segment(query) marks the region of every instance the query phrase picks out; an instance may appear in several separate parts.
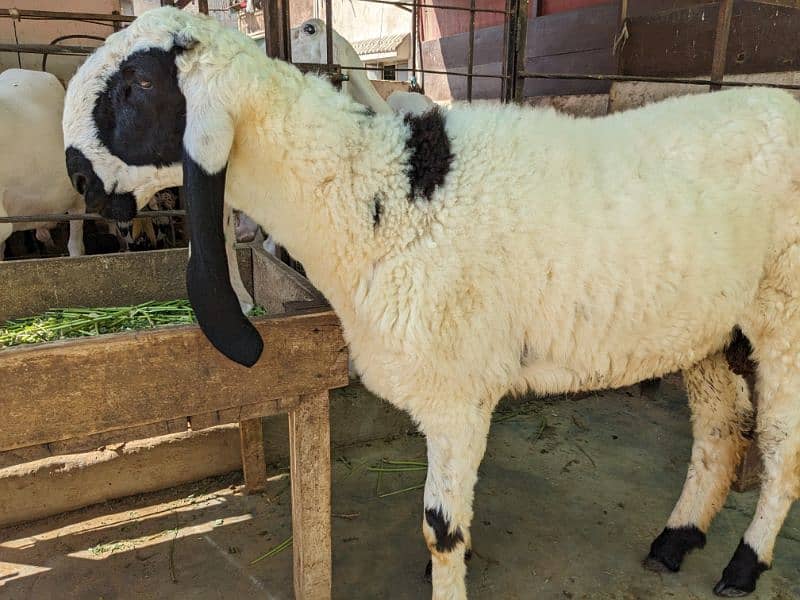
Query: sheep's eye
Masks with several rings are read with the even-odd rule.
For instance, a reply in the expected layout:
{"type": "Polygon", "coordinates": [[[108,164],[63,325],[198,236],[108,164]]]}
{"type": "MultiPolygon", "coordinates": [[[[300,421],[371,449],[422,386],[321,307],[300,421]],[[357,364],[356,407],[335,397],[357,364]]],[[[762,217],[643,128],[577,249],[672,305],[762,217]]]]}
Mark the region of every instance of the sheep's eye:
{"type": "Polygon", "coordinates": [[[145,89],[150,89],[152,86],[152,82],[148,80],[142,80],[138,82],[139,86],[145,89]]]}
{"type": "Polygon", "coordinates": [[[310,35],[314,35],[316,33],[316,29],[314,25],[310,24],[306,24],[303,26],[303,30],[306,34],[310,35]]]}

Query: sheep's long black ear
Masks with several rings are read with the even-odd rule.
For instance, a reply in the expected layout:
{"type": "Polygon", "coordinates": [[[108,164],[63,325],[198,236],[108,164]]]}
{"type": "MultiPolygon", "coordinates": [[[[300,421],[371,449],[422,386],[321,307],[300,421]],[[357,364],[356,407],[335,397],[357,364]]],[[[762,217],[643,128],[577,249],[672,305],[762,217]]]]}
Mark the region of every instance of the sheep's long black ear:
{"type": "Polygon", "coordinates": [[[218,350],[233,361],[249,367],[256,363],[263,350],[263,342],[259,333],[247,318],[242,314],[239,302],[231,285],[227,262],[223,226],[223,207],[226,170],[225,166],[216,174],[208,174],[184,149],[183,158],[184,189],[191,232],[191,250],[187,273],[187,286],[189,297],[201,328],[207,337],[218,350]]]}

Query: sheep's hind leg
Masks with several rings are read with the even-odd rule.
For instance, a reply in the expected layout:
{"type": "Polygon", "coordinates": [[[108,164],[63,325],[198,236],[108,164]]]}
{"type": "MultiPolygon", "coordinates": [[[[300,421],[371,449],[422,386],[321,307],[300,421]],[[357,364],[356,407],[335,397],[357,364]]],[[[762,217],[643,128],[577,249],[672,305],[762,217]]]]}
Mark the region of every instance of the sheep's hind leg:
{"type": "Polygon", "coordinates": [[[466,598],[465,578],[466,574],[465,554],[471,546],[471,541],[469,528],[472,520],[472,502],[478,467],[484,454],[492,414],[484,407],[463,407],[456,411],[432,411],[421,420],[421,428],[426,436],[428,452],[428,472],[425,486],[424,501],[423,534],[431,554],[432,570],[433,600],[457,600],[466,598]]]}
{"type": "Polygon", "coordinates": [[[723,506],[752,429],[753,411],[744,379],[732,373],[724,356],[719,354],[703,360],[683,373],[692,415],[694,441],[690,463],[682,492],[665,528],[652,544],[644,565],[649,570],[678,572],[687,553],[705,546],[707,531],[713,519],[723,506]]]}
{"type": "MultiPolygon", "coordinates": [[[[83,234],[84,224],[83,220],[70,220],[69,225],[68,252],[70,257],[83,256],[85,253],[83,234]]],[[[68,214],[85,214],[85,209],[84,205],[67,210],[68,214]]]]}
{"type": "Polygon", "coordinates": [[[753,340],[758,361],[757,387],[759,396],[757,419],[758,442],[763,458],[764,469],[759,499],[753,519],[714,590],[717,595],[727,597],[743,596],[754,591],[759,575],[770,567],[775,542],[789,509],[800,494],[800,358],[800,325],[788,324],[784,314],[798,315],[800,300],[787,298],[782,294],[781,300],[776,302],[775,314],[767,315],[767,320],[774,329],[753,340]]]}

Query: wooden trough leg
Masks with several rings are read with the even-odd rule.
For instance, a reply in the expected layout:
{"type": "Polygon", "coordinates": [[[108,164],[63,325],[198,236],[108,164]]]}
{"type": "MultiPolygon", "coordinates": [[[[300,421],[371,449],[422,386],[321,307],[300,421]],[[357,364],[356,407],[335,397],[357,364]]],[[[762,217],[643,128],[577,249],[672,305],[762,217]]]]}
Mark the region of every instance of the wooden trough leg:
{"type": "Polygon", "coordinates": [[[302,397],[299,406],[289,413],[289,429],[290,451],[294,567],[294,585],[295,597],[302,600],[328,600],[331,595],[332,570],[331,563],[331,468],[330,445],[329,402],[328,391],[302,397]]]}
{"type": "Polygon", "coordinates": [[[240,432],[241,452],[246,493],[252,493],[260,492],[266,489],[267,479],[262,420],[261,418],[254,418],[240,421],[240,432]]]}

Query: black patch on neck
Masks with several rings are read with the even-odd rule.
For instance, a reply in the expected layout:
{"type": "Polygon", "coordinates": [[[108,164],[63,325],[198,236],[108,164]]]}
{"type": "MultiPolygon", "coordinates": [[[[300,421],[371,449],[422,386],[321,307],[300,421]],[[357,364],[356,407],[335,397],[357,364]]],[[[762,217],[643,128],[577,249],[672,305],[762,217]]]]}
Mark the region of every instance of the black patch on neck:
{"type": "Polygon", "coordinates": [[[410,184],[410,199],[413,200],[421,196],[430,200],[435,188],[443,184],[446,176],[449,172],[453,156],[450,149],[450,143],[445,130],[444,116],[439,108],[434,108],[421,115],[408,115],[404,116],[404,122],[409,125],[410,134],[405,144],[410,153],[407,172],[410,184]]]}
{"type": "Polygon", "coordinates": [[[457,544],[464,542],[462,532],[458,526],[452,533],[449,532],[450,526],[449,522],[444,516],[440,507],[436,509],[426,509],[425,514],[425,519],[429,526],[433,529],[436,536],[436,549],[440,552],[449,552],[453,550],[457,544]]]}
{"type": "Polygon", "coordinates": [[[754,591],[759,577],[763,572],[769,569],[769,565],[761,562],[753,548],[742,539],[731,560],[725,569],[721,579],[714,588],[714,593],[719,596],[726,597],[739,597],[754,591]]]}
{"type": "Polygon", "coordinates": [[[186,106],[185,99],[178,85],[175,57],[182,50],[178,47],[168,52],[158,48],[151,48],[133,53],[121,63],[119,68],[107,81],[105,90],[98,96],[93,111],[93,116],[100,140],[111,153],[130,165],[152,165],[160,167],[178,163],[182,155],[182,140],[186,122],[186,106]]]}
{"type": "Polygon", "coordinates": [[[749,340],[737,325],[733,331],[732,339],[725,349],[725,356],[730,369],[736,374],[741,376],[746,377],[755,375],[757,366],[751,357],[753,349],[749,340]]]}
{"type": "Polygon", "coordinates": [[[691,550],[703,548],[706,543],[706,535],[695,526],[686,526],[677,528],[665,528],[659,536],[652,543],[648,557],[644,560],[644,565],[647,569],[658,572],[668,571],[675,572],[679,571],[684,558],[691,550]]]}
{"type": "Polygon", "coordinates": [[[373,208],[372,212],[373,216],[373,225],[376,229],[380,223],[381,218],[383,211],[382,202],[382,198],[380,194],[376,194],[373,198],[373,208]]]}

